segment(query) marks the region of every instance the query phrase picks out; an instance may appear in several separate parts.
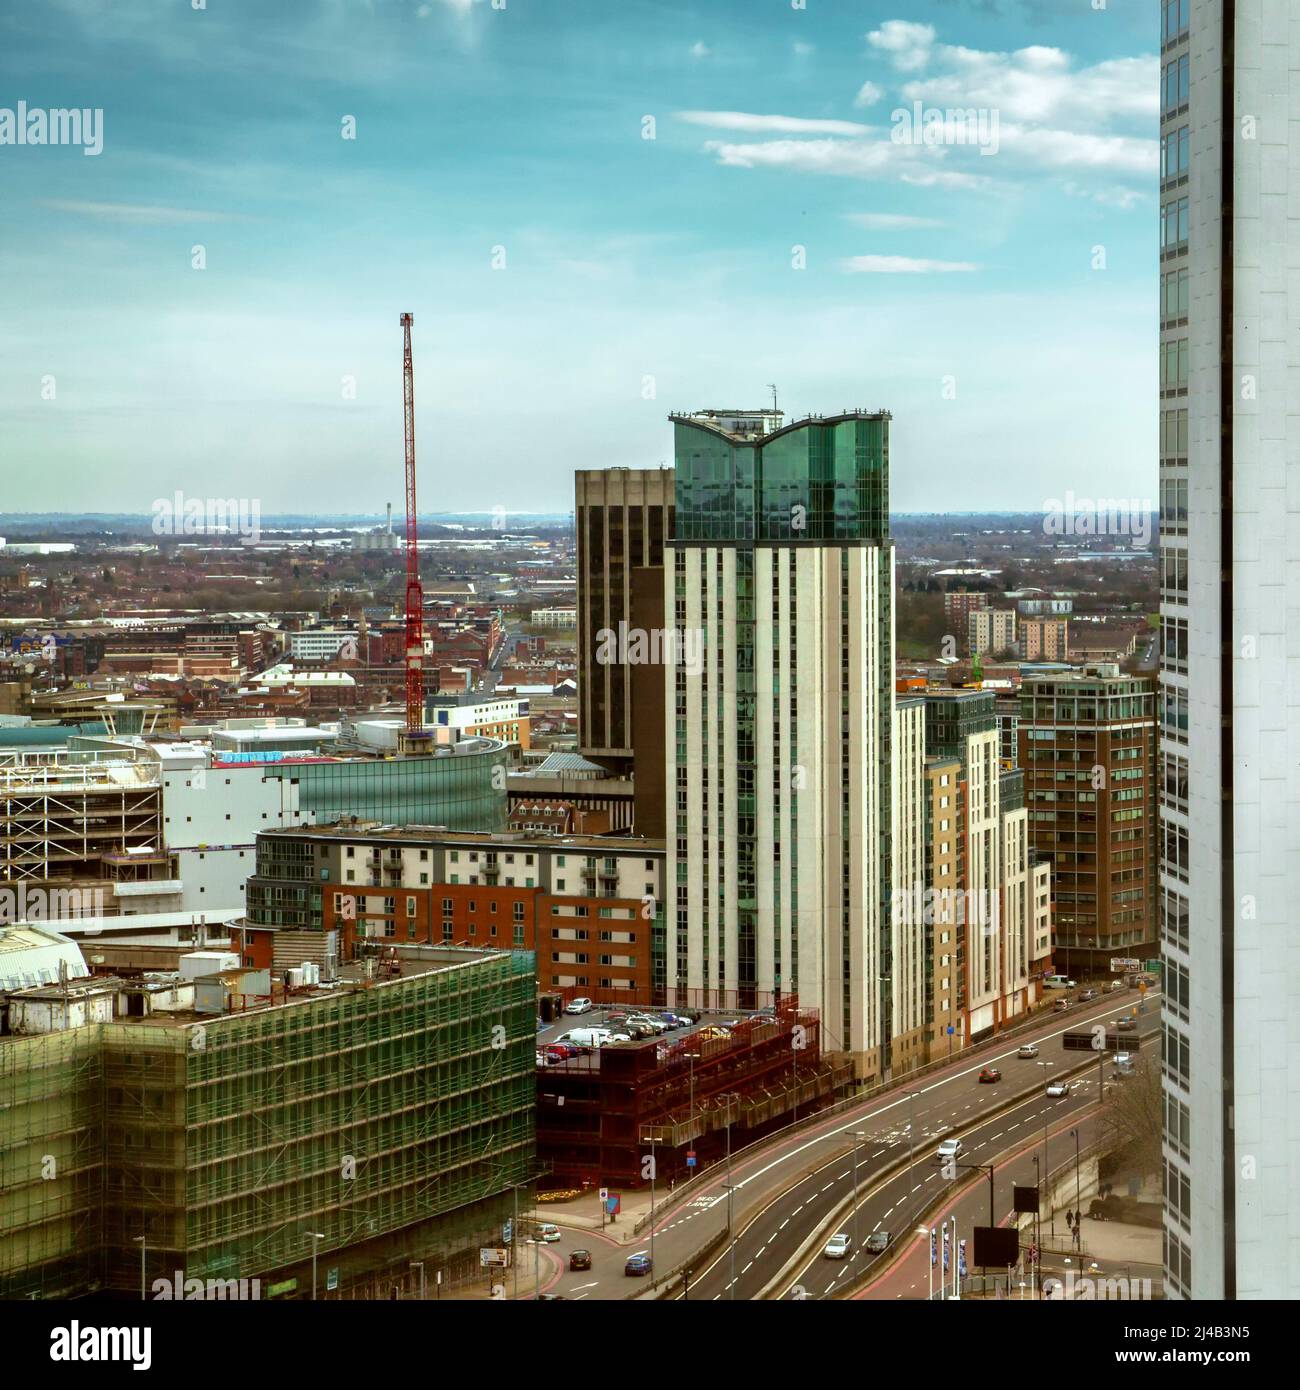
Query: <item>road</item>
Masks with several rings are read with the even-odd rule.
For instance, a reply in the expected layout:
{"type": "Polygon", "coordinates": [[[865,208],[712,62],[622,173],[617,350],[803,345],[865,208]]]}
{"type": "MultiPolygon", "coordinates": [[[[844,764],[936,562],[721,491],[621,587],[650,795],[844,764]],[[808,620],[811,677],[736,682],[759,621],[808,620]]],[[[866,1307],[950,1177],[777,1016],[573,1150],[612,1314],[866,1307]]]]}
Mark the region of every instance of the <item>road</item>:
{"type": "MultiPolygon", "coordinates": [[[[736,1285],[731,1291],[731,1250],[724,1246],[693,1273],[689,1298],[755,1298],[805,1243],[814,1239],[839,1205],[852,1199],[851,1133],[856,1130],[868,1137],[858,1143],[858,1186],[863,1202],[886,1166],[907,1158],[911,1123],[917,1165],[938,1173],[930,1158],[939,1138],[953,1130],[965,1130],[1024,1091],[1030,1103],[1023,1116],[1010,1117],[1022,1130],[1041,1124],[1043,1077],[1089,1059],[1061,1048],[1062,1033],[1134,1008],[1134,994],[1108,996],[1048,1018],[1015,1040],[973,1049],[914,1083],[915,1101],[902,1088],[746,1152],[733,1163],[736,1285]],[[987,1086],[977,1083],[978,1070],[992,1062],[1003,1068],[1003,1082],[987,1086]],[[1036,1060],[1017,1060],[1016,1045],[1031,1038],[1042,1048],[1036,1060]]],[[[661,1273],[676,1267],[726,1229],[725,1166],[721,1164],[693,1195],[657,1215],[654,1232],[654,1261],[661,1273]]],[[[640,1282],[622,1273],[627,1255],[652,1248],[648,1230],[636,1245],[620,1245],[593,1232],[567,1231],[552,1251],[564,1261],[575,1246],[591,1250],[593,1270],[558,1274],[546,1287],[567,1297],[622,1298],[636,1292],[640,1282]]],[[[1144,1049],[1159,1022],[1157,1002],[1148,994],[1143,1019],[1144,1049]]],[[[865,1239],[869,1226],[865,1204],[858,1219],[865,1239]]],[[[993,1143],[999,1127],[996,1121],[986,1136],[993,1143]]],[[[1086,1083],[1095,1091],[1095,1069],[1086,1083]]],[[[926,1185],[918,1172],[915,1187],[926,1185]]]]}

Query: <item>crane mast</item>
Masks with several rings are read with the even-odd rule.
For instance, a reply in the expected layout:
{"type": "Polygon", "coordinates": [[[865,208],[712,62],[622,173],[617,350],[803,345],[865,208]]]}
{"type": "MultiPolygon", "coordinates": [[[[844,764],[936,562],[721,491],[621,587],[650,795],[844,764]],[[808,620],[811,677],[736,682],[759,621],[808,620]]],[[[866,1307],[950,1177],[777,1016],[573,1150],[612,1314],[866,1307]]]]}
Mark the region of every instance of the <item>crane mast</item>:
{"type": "Polygon", "coordinates": [[[424,677],[423,596],[420,582],[418,557],[413,366],[411,332],[413,317],[409,312],[400,316],[404,337],[403,376],[406,510],[406,539],[407,577],[405,601],[405,706],[406,710],[405,731],[408,738],[422,737],[424,724],[424,677]]]}

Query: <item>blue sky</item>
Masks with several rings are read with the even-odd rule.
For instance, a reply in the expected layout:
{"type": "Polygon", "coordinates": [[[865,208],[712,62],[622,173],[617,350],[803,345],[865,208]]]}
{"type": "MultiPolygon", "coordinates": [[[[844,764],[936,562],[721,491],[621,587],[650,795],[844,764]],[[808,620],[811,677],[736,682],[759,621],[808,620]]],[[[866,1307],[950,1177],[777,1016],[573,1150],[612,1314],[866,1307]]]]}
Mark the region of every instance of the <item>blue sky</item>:
{"type": "Polygon", "coordinates": [[[1037,508],[1052,495],[1155,497],[1157,6],[1153,0],[892,0],[503,0],[205,0],[47,0],[0,11],[0,107],[102,107],[104,152],[0,144],[0,411],[0,512],[59,508],[142,512],[170,495],[257,498],[264,509],[375,511],[401,500],[401,311],[414,312],[421,509],[566,509],[574,468],[671,462],[670,410],[764,404],[772,382],[790,414],[885,406],[894,412],[892,491],[895,510],[1037,508]],[[924,111],[976,110],[997,115],[996,150],[891,139],[916,100],[924,111]]]}

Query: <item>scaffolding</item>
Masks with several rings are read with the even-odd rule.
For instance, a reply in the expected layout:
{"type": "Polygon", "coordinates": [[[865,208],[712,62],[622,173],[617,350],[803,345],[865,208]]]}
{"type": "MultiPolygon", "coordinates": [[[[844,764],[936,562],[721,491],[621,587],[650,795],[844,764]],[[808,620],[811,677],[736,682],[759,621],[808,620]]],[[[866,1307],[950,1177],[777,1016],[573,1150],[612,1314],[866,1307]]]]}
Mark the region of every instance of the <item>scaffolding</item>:
{"type": "Polygon", "coordinates": [[[51,1288],[35,1267],[77,1255],[85,1264],[83,1290],[96,1283],[119,1293],[139,1292],[143,1239],[146,1279],[261,1279],[264,1285],[298,1286],[313,1254],[361,1281],[408,1256],[478,1238],[511,1202],[510,1186],[529,1183],[534,1173],[534,964],[530,953],[464,953],[464,958],[395,980],[346,984],[240,1014],[106,1023],[51,1037],[0,1040],[0,1106],[0,1134],[0,1276],[19,1292],[51,1288]],[[39,1157],[66,1130],[77,1137],[90,1175],[80,1206],[69,1193],[58,1210],[38,1177],[39,1157]],[[84,1059],[80,1072],[61,1064],[70,1055],[84,1059]],[[27,1229],[41,1233],[39,1242],[23,1241],[27,1229]]]}

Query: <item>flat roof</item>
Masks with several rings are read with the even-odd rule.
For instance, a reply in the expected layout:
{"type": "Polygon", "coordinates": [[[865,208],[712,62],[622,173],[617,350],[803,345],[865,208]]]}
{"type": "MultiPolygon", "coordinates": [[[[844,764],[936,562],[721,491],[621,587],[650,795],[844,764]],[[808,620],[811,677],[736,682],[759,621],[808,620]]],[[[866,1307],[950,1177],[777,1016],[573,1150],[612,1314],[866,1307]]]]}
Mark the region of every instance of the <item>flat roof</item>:
{"type": "Polygon", "coordinates": [[[666,839],[628,836],[544,834],[516,831],[455,831],[436,826],[408,825],[399,826],[378,822],[340,822],[321,825],[277,827],[259,832],[263,836],[287,837],[326,841],[371,839],[418,844],[435,842],[469,846],[513,848],[538,846],[550,849],[576,848],[609,853],[634,851],[661,852],[666,849],[666,839]]]}

